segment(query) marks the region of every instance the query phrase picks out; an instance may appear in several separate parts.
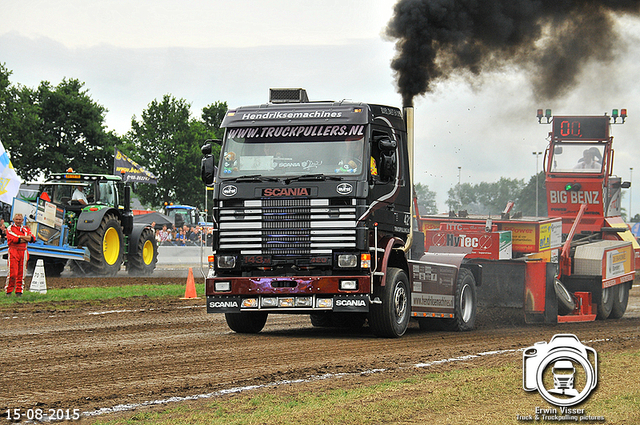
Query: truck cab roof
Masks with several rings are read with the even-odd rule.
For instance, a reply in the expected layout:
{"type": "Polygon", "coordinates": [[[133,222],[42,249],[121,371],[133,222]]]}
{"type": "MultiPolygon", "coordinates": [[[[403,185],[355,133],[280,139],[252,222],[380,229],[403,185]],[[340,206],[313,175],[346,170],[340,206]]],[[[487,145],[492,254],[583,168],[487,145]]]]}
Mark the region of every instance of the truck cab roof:
{"type": "Polygon", "coordinates": [[[220,127],[276,126],[311,124],[368,124],[378,117],[386,117],[396,129],[406,130],[402,112],[399,108],[395,107],[359,102],[341,101],[339,102],[322,102],[266,104],[240,107],[228,111],[220,127]]]}

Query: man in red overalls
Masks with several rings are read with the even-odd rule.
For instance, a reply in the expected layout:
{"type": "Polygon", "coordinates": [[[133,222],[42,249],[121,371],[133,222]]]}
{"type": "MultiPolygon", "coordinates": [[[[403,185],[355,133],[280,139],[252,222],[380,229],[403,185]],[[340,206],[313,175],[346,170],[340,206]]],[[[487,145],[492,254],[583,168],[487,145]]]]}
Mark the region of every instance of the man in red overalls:
{"type": "Polygon", "coordinates": [[[19,213],[15,213],[12,223],[7,230],[8,256],[8,263],[9,273],[5,289],[7,296],[11,294],[15,288],[16,296],[21,296],[23,291],[23,282],[26,263],[28,257],[27,246],[27,242],[35,242],[35,238],[29,228],[23,225],[23,215],[19,213]]]}

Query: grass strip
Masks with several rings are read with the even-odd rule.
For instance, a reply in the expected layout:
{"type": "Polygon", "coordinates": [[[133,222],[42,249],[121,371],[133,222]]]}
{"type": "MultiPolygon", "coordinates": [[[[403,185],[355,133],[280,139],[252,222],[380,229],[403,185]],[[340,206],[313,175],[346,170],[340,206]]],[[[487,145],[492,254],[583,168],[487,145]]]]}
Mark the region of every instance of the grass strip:
{"type": "MultiPolygon", "coordinates": [[[[0,296],[0,306],[28,303],[39,303],[73,301],[99,301],[117,298],[146,297],[161,297],[168,296],[177,297],[184,296],[185,290],[185,285],[174,284],[160,285],[147,284],[145,285],[133,285],[101,287],[89,287],[57,289],[49,289],[46,294],[25,291],[22,297],[17,297],[13,294],[9,296],[0,296]]],[[[197,294],[204,294],[204,284],[195,284],[197,294]]]]}

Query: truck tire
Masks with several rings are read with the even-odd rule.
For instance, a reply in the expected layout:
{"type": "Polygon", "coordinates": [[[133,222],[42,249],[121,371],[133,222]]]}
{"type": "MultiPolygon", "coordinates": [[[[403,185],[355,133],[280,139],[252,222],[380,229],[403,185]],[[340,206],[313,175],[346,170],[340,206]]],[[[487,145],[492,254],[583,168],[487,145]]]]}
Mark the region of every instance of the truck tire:
{"type": "Polygon", "coordinates": [[[608,318],[617,319],[622,318],[626,310],[628,304],[629,294],[629,283],[622,283],[614,287],[613,300],[613,304],[611,312],[608,318]]]}
{"type": "Polygon", "coordinates": [[[386,274],[385,287],[377,286],[374,295],[380,297],[382,304],[371,304],[368,320],[373,334],[380,337],[396,338],[402,336],[406,331],[410,317],[410,296],[408,280],[405,272],[401,269],[393,267],[389,267],[386,274]]]}
{"type": "Polygon", "coordinates": [[[264,327],[269,313],[255,312],[242,312],[240,313],[226,313],[225,318],[229,328],[237,333],[259,333],[264,327]]]}
{"type": "Polygon", "coordinates": [[[127,270],[130,275],[140,275],[147,276],[152,274],[156,266],[158,253],[157,244],[153,230],[150,228],[145,228],[142,232],[139,239],[134,247],[130,247],[128,255],[127,270]]]}
{"type": "Polygon", "coordinates": [[[602,320],[606,320],[610,315],[612,311],[614,300],[615,292],[613,287],[609,287],[602,290],[601,302],[597,305],[597,319],[602,320]]]}
{"type": "Polygon", "coordinates": [[[78,246],[88,248],[90,253],[90,261],[88,265],[83,261],[80,265],[76,260],[76,267],[71,267],[75,271],[80,270],[92,274],[113,276],[120,270],[123,260],[124,237],[120,221],[117,215],[113,214],[105,214],[100,224],[96,230],[92,232],[78,232],[78,246]]]}
{"type": "Polygon", "coordinates": [[[477,302],[476,285],[474,277],[471,271],[464,268],[460,268],[458,274],[454,304],[455,316],[451,319],[445,319],[441,320],[441,329],[447,331],[467,331],[471,330],[475,327],[475,323],[477,311],[477,302]]]}

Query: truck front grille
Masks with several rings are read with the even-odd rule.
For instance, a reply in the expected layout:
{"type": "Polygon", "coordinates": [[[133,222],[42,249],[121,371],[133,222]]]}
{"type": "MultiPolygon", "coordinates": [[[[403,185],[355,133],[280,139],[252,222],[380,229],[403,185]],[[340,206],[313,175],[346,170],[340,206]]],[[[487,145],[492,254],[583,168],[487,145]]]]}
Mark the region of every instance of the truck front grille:
{"type": "Polygon", "coordinates": [[[328,199],[297,199],[285,199],[245,200],[241,205],[236,202],[221,201],[219,211],[219,222],[220,250],[231,250],[250,255],[272,255],[276,256],[328,254],[334,249],[352,249],[356,247],[356,213],[355,200],[342,198],[334,200],[328,199]]]}

